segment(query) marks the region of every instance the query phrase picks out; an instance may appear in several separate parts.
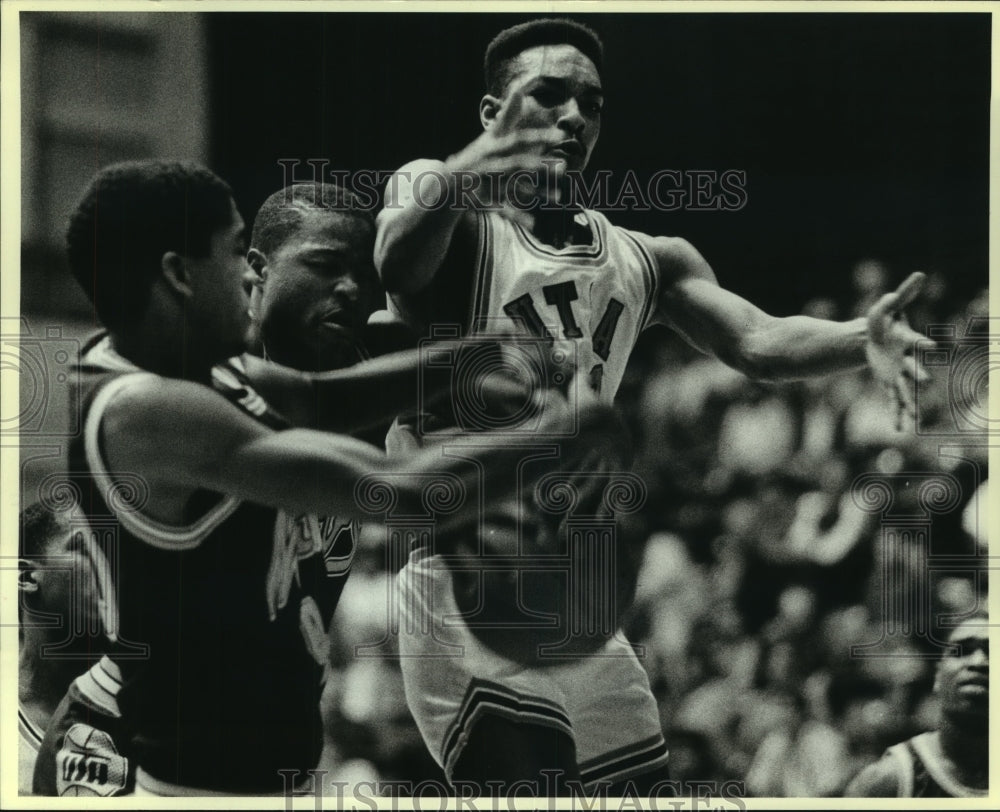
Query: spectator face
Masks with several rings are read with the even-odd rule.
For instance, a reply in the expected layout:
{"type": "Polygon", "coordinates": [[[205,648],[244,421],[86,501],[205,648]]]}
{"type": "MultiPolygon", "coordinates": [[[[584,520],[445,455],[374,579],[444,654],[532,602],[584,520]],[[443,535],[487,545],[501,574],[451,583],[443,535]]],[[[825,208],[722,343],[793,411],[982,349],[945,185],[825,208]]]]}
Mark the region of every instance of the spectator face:
{"type": "Polygon", "coordinates": [[[955,629],[949,638],[949,642],[959,647],[955,653],[943,657],[938,666],[935,684],[935,689],[940,698],[942,713],[964,724],[986,727],[987,723],[989,694],[989,645],[987,622],[981,619],[966,621],[955,629]]]}

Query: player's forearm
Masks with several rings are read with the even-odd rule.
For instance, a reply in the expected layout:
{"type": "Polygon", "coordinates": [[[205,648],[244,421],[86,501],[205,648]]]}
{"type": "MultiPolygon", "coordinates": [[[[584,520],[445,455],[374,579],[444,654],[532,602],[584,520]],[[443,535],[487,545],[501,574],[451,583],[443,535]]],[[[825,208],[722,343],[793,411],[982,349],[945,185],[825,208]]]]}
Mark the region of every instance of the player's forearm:
{"type": "Polygon", "coordinates": [[[312,393],[314,400],[315,427],[331,431],[352,432],[389,420],[401,412],[409,411],[434,403],[441,398],[445,390],[442,375],[433,369],[428,369],[426,362],[427,353],[419,350],[405,350],[360,363],[347,369],[312,375],[312,393]]]}
{"type": "Polygon", "coordinates": [[[741,343],[735,365],[756,380],[776,381],[793,380],[830,374],[862,367],[866,365],[865,348],[867,328],[865,319],[856,319],[849,322],[834,322],[803,316],[771,319],[747,335],[741,343]]]}

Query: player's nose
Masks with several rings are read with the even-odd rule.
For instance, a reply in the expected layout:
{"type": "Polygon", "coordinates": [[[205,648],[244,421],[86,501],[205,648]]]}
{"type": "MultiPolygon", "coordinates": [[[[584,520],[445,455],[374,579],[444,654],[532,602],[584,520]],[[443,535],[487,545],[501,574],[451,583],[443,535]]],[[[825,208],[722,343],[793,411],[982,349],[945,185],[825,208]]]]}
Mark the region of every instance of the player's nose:
{"type": "Polygon", "coordinates": [[[578,134],[584,128],[586,121],[575,98],[569,98],[562,106],[557,124],[561,128],[573,135],[578,134]]]}

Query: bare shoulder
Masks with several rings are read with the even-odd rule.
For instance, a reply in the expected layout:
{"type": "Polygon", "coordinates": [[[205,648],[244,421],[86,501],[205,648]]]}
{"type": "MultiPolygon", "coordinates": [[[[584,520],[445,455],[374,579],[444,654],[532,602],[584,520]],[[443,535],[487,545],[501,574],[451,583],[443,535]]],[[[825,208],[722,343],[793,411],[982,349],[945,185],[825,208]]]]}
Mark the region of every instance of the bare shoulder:
{"type": "Polygon", "coordinates": [[[877,761],[867,766],[851,780],[844,792],[844,797],[898,797],[900,785],[897,767],[890,756],[886,755],[877,761]]]}
{"type": "Polygon", "coordinates": [[[656,262],[660,272],[663,285],[667,287],[684,280],[696,278],[713,282],[717,279],[709,264],[695,247],[685,238],[673,236],[652,236],[636,232],[631,232],[650,253],[656,262]]]}
{"type": "MultiPolygon", "coordinates": [[[[418,158],[405,164],[393,173],[385,188],[383,206],[376,216],[376,226],[382,228],[415,201],[419,205],[421,199],[435,200],[439,194],[443,184],[447,182],[448,167],[443,160],[429,158],[418,158]]],[[[476,227],[475,211],[465,211],[459,221],[459,230],[466,232],[476,227]]]]}
{"type": "Polygon", "coordinates": [[[148,470],[168,461],[198,456],[207,460],[216,450],[221,454],[231,451],[233,443],[266,432],[265,428],[208,386],[190,381],[164,378],[154,375],[141,375],[121,386],[108,401],[101,420],[100,433],[101,443],[109,462],[126,470],[148,470]]]}

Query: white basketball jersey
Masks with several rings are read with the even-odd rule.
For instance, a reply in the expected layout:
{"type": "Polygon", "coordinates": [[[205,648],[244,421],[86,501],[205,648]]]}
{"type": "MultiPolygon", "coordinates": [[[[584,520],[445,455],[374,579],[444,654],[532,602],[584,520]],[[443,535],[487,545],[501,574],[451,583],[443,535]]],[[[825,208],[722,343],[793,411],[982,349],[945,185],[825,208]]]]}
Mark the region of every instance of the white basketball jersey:
{"type": "Polygon", "coordinates": [[[654,259],[632,232],[612,225],[603,214],[588,210],[581,213],[593,236],[591,245],[573,245],[558,249],[540,242],[524,228],[495,212],[480,212],[476,275],[469,322],[471,332],[482,334],[525,332],[576,359],[577,368],[607,403],[616,395],[637,336],[649,325],[657,300],[659,276],[654,259]]]}

